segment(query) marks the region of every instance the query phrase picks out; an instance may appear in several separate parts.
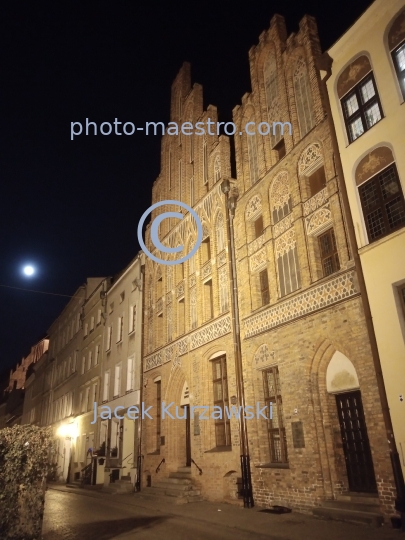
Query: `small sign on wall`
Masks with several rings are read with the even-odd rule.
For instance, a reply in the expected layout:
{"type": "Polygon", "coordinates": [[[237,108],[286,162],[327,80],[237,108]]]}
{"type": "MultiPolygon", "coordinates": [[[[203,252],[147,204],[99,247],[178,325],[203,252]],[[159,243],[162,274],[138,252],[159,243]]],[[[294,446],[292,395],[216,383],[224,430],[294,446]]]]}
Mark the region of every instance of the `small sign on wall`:
{"type": "Polygon", "coordinates": [[[303,427],[303,422],[301,421],[296,421],[291,423],[292,428],[293,446],[295,448],[305,448],[305,443],[303,427]]]}

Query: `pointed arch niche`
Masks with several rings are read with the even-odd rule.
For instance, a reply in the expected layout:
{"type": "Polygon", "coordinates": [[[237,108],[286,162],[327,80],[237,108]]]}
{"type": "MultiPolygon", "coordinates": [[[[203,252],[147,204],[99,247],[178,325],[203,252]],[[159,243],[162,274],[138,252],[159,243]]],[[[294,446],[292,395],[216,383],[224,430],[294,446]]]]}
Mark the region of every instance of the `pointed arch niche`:
{"type": "Polygon", "coordinates": [[[356,370],[353,364],[344,354],[339,351],[336,351],[329,362],[326,372],[326,389],[328,393],[333,394],[357,390],[360,388],[356,370]]]}

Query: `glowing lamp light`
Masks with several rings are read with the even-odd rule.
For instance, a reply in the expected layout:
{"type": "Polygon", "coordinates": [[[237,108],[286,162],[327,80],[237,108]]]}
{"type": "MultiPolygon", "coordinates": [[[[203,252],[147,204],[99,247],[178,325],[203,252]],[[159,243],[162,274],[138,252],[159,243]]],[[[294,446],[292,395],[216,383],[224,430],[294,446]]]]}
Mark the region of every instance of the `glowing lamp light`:
{"type": "Polygon", "coordinates": [[[60,437],[65,438],[75,438],[77,435],[77,430],[75,424],[62,424],[57,430],[56,434],[60,437]]]}

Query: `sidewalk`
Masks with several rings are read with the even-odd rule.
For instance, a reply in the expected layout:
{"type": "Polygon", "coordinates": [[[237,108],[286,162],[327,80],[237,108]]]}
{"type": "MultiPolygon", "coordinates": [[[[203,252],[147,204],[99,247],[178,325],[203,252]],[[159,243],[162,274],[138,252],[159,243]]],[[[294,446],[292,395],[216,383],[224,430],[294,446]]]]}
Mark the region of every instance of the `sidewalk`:
{"type": "Polygon", "coordinates": [[[249,532],[259,535],[270,535],[274,538],[293,540],[380,540],[405,540],[405,534],[388,526],[377,528],[332,521],[320,520],[311,516],[294,512],[287,514],[278,515],[262,512],[262,508],[256,507],[249,509],[223,503],[202,502],[176,505],[173,498],[148,493],[147,487],[141,493],[112,495],[97,491],[72,488],[57,484],[51,484],[48,488],[95,498],[110,499],[125,505],[141,508],[155,515],[163,514],[183,517],[192,521],[206,522],[209,526],[220,525],[239,531],[249,532]]]}

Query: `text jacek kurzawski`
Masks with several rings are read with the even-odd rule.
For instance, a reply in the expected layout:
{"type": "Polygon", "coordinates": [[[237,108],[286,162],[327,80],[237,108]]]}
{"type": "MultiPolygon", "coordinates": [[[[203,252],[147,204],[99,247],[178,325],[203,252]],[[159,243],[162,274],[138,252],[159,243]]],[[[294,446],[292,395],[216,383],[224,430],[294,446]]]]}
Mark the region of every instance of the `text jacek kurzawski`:
{"type": "MultiPolygon", "coordinates": [[[[257,418],[268,419],[272,419],[272,403],[262,407],[258,401],[255,406],[248,405],[243,408],[242,406],[237,407],[234,405],[229,406],[225,405],[224,409],[218,405],[211,406],[195,405],[185,407],[175,406],[173,401],[167,405],[162,401],[161,408],[161,419],[169,418],[174,419],[186,419],[189,413],[192,419],[196,413],[201,421],[210,419],[214,420],[231,419],[231,418],[240,419],[242,414],[246,420],[257,418]]],[[[90,424],[95,424],[98,416],[103,420],[110,419],[114,417],[118,419],[124,419],[123,411],[125,407],[119,406],[112,408],[107,405],[102,405],[99,410],[97,402],[94,402],[94,420],[90,424]]],[[[125,413],[129,419],[134,420],[140,418],[153,420],[153,406],[145,407],[143,401],[140,406],[132,406],[128,407],[125,413]]]]}

